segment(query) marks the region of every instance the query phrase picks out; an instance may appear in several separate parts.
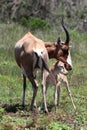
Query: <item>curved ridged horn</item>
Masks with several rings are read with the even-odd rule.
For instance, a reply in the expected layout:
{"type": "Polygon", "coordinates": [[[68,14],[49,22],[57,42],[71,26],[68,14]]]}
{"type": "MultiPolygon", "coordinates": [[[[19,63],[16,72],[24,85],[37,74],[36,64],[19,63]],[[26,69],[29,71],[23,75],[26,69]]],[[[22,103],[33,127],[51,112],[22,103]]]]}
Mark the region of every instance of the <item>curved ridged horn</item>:
{"type": "Polygon", "coordinates": [[[58,37],[57,42],[57,44],[60,44],[61,43],[61,39],[62,38],[58,37]]]}
{"type": "Polygon", "coordinates": [[[69,36],[69,32],[68,31],[64,25],[64,22],[62,17],[62,22],[61,23],[64,30],[66,34],[66,39],[65,44],[68,45],[69,45],[70,37],[69,36]]]}

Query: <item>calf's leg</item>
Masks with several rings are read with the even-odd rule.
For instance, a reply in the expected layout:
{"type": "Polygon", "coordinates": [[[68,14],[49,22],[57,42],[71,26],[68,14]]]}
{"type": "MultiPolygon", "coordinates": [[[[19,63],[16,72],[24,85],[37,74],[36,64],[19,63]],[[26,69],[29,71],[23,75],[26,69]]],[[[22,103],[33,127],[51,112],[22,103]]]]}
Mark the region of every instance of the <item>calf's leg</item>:
{"type": "Polygon", "coordinates": [[[57,99],[57,106],[59,106],[60,98],[60,93],[61,89],[60,88],[60,84],[57,88],[57,96],[58,94],[57,99]]]}
{"type": "Polygon", "coordinates": [[[46,80],[48,73],[46,70],[43,70],[43,71],[42,75],[43,73],[42,78],[42,88],[43,98],[44,106],[44,110],[47,114],[48,112],[46,101],[46,80]]]}
{"type": "Polygon", "coordinates": [[[67,78],[65,79],[66,85],[66,89],[67,87],[68,94],[71,100],[73,108],[76,109],[76,107],[73,100],[69,86],[69,84],[67,78]]]}

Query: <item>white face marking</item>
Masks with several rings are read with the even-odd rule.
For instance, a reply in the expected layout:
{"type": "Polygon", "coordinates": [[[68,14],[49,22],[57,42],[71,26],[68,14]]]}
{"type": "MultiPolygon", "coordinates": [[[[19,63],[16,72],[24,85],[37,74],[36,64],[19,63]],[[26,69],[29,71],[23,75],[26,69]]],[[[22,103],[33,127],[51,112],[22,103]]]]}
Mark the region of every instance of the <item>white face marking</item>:
{"type": "Polygon", "coordinates": [[[60,66],[59,65],[60,73],[65,74],[69,73],[68,72],[65,68],[66,67],[60,66]]]}
{"type": "Polygon", "coordinates": [[[71,65],[72,68],[72,62],[71,58],[70,51],[69,52],[67,60],[67,63],[71,65]]]}
{"type": "Polygon", "coordinates": [[[65,72],[64,71],[64,70],[63,66],[59,66],[60,72],[61,73],[65,72]]]}

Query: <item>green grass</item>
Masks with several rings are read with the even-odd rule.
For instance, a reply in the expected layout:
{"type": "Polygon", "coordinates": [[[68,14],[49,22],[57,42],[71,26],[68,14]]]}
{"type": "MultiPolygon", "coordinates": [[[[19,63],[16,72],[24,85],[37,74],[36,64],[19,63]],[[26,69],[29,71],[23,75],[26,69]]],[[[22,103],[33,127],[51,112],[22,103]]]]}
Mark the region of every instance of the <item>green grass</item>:
{"type": "MultiPolygon", "coordinates": [[[[71,91],[72,91],[72,95],[77,109],[76,111],[73,110],[71,102],[69,98],[65,87],[63,86],[61,89],[60,105],[56,112],[54,107],[53,100],[53,93],[54,89],[52,87],[48,89],[47,97],[47,101],[49,112],[48,114],[42,113],[44,112],[39,113],[35,110],[34,112],[30,111],[30,105],[32,98],[32,89],[31,85],[27,79],[26,103],[26,107],[22,108],[21,104],[22,100],[22,78],[21,71],[17,65],[14,59],[14,46],[17,41],[27,32],[30,31],[30,30],[17,24],[18,23],[13,23],[11,24],[0,24],[0,130],[36,130],[68,130],[87,130],[87,34],[79,32],[76,30],[68,30],[70,31],[71,43],[69,44],[72,44],[71,52],[73,64],[73,70],[69,73],[68,77],[71,91]]],[[[35,30],[33,34],[38,37],[45,41],[56,41],[57,39],[58,34],[61,34],[61,36],[64,40],[65,35],[63,31],[59,32],[61,27],[57,27],[57,29],[54,25],[53,28],[47,31],[35,30]]],[[[40,83],[39,86],[37,97],[37,106],[39,106],[41,101],[41,96],[42,98],[40,83]]],[[[49,64],[51,67],[51,65],[54,61],[55,60],[51,60],[49,64]]]]}

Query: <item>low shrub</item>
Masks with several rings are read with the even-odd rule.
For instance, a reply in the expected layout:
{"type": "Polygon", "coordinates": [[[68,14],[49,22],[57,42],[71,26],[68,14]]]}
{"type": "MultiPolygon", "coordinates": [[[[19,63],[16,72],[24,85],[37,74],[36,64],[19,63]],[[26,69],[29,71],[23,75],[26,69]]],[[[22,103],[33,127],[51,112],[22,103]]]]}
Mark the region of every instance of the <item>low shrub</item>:
{"type": "Polygon", "coordinates": [[[39,18],[35,18],[31,17],[32,18],[27,19],[25,17],[21,18],[21,19],[20,23],[24,26],[28,27],[32,30],[39,29],[48,29],[52,26],[45,20],[43,20],[39,18]]]}

